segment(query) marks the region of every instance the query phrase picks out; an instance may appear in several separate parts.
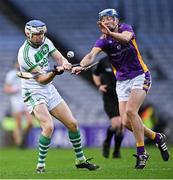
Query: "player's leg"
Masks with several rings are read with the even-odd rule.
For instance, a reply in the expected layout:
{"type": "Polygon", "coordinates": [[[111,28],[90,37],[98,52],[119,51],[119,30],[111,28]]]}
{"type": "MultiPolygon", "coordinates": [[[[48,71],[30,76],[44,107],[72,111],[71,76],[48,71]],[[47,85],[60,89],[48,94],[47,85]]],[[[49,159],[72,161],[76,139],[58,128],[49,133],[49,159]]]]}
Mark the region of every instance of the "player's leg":
{"type": "Polygon", "coordinates": [[[105,94],[103,97],[104,103],[104,107],[105,111],[109,118],[111,122],[111,126],[107,129],[106,138],[103,144],[103,155],[109,155],[109,150],[112,137],[113,135],[114,137],[114,147],[113,156],[111,157],[115,158],[120,157],[120,148],[123,137],[123,133],[122,122],[119,113],[118,101],[116,92],[110,92],[112,93],[105,94]]]}
{"type": "MultiPolygon", "coordinates": [[[[135,168],[139,169],[143,169],[145,166],[146,162],[148,158],[148,154],[145,153],[144,150],[145,152],[144,145],[144,140],[142,143],[143,146],[138,146],[137,149],[137,153],[141,155],[137,155],[135,156],[137,159],[136,163],[135,168]]],[[[127,101],[120,101],[119,104],[119,108],[121,117],[124,125],[126,125],[131,126],[131,122],[128,115],[127,114],[127,101]]],[[[143,138],[142,139],[143,141],[143,138]]]]}
{"type": "Polygon", "coordinates": [[[25,108],[23,111],[23,116],[24,116],[26,121],[26,125],[24,129],[23,128],[22,138],[22,142],[20,146],[21,148],[25,148],[26,146],[26,140],[28,135],[30,131],[33,126],[32,117],[31,113],[30,115],[29,113],[25,108]]]}
{"type": "Polygon", "coordinates": [[[143,169],[145,167],[147,159],[148,159],[148,155],[145,151],[144,142],[144,128],[143,123],[141,119],[138,114],[139,109],[145,99],[146,93],[149,90],[151,82],[150,80],[150,76],[149,72],[147,72],[134,78],[129,80],[121,81],[117,81],[117,86],[116,88],[118,96],[119,102],[120,113],[124,123],[130,124],[136,140],[137,152],[137,160],[135,168],[139,169],[143,169]],[[125,108],[124,110],[122,109],[125,108]]]}
{"type": "Polygon", "coordinates": [[[13,112],[12,115],[15,120],[16,124],[13,134],[15,144],[18,146],[20,146],[22,139],[22,112],[13,112]]]}
{"type": "Polygon", "coordinates": [[[76,158],[80,160],[85,160],[85,155],[84,157],[83,151],[81,145],[81,140],[80,133],[78,129],[76,119],[73,117],[71,112],[67,105],[63,100],[61,103],[50,111],[51,115],[55,117],[55,118],[59,120],[68,128],[69,132],[69,137],[72,144],[74,148],[76,154],[76,158]]]}
{"type": "Polygon", "coordinates": [[[147,127],[143,124],[144,128],[144,130],[145,136],[153,140],[160,151],[162,158],[164,161],[168,161],[170,156],[167,145],[166,140],[167,142],[167,138],[165,134],[157,132],[155,132],[147,127]]]}
{"type": "MultiPolygon", "coordinates": [[[[112,128],[112,123],[111,121],[111,125],[108,126],[106,131],[105,138],[103,142],[102,149],[102,155],[106,158],[108,158],[109,157],[110,149],[111,142],[112,138],[116,132],[116,130],[113,126],[112,128]]],[[[111,118],[114,117],[115,113],[114,104],[112,103],[113,101],[114,96],[110,95],[112,94],[104,93],[103,95],[103,99],[104,109],[106,113],[109,118],[110,122],[111,120],[111,118]]]]}
{"type": "Polygon", "coordinates": [[[29,113],[26,109],[24,112],[24,115],[26,119],[26,127],[24,131],[25,134],[27,135],[33,126],[33,118],[31,114],[29,114],[29,113]]]}
{"type": "Polygon", "coordinates": [[[120,150],[121,144],[124,136],[123,133],[124,129],[122,123],[121,118],[120,116],[116,116],[112,118],[111,117],[111,122],[112,126],[115,131],[114,140],[114,150],[112,156],[114,158],[119,158],[121,157],[120,150]]]}
{"type": "Polygon", "coordinates": [[[54,126],[52,118],[47,108],[46,104],[43,103],[41,104],[36,105],[33,111],[35,116],[39,121],[40,125],[42,129],[42,131],[39,140],[39,155],[37,167],[36,172],[39,173],[43,173],[45,170],[45,162],[47,154],[51,140],[51,137],[53,132],[54,126]]]}
{"type": "Polygon", "coordinates": [[[112,138],[115,133],[114,130],[115,132],[114,128],[113,130],[111,125],[109,125],[106,130],[106,135],[104,141],[103,140],[102,155],[106,158],[108,158],[109,157],[110,149],[111,142],[112,138]]]}
{"type": "Polygon", "coordinates": [[[69,132],[69,138],[73,146],[76,156],[76,161],[75,163],[77,168],[86,168],[90,170],[95,170],[99,168],[99,166],[94,164],[89,163],[87,159],[85,158],[82,147],[81,140],[80,132],[78,128],[76,119],[73,116],[71,111],[68,106],[65,102],[66,101],[61,101],[58,105],[51,110],[50,111],[51,115],[55,117],[55,118],[59,120],[68,128],[69,132]]]}
{"type": "MultiPolygon", "coordinates": [[[[164,134],[158,133],[155,132],[148,128],[143,124],[144,132],[145,136],[151,139],[155,142],[159,149],[161,153],[162,158],[165,162],[166,161],[168,160],[170,155],[169,154],[168,149],[166,143],[166,137],[164,134]]],[[[144,74],[134,79],[137,79],[134,81],[133,79],[131,82],[133,81],[134,85],[133,85],[134,87],[137,86],[141,89],[142,89],[147,93],[150,87],[151,82],[150,79],[150,75],[147,73],[146,72],[144,76],[144,74]]],[[[117,87],[117,91],[119,98],[120,101],[124,101],[128,101],[129,93],[130,95],[130,90],[132,86],[132,84],[130,88],[130,82],[128,81],[126,81],[122,83],[119,83],[117,87]]],[[[124,126],[130,130],[132,130],[132,127],[130,122],[126,116],[127,115],[123,112],[123,122],[124,126]]],[[[125,110],[124,105],[122,105],[121,106],[122,102],[120,102],[121,110],[122,111],[124,111],[125,110]]]]}
{"type": "MultiPolygon", "coordinates": [[[[168,160],[170,156],[169,151],[168,153],[168,148],[166,142],[167,138],[166,137],[163,133],[159,133],[155,132],[147,127],[143,124],[144,130],[144,135],[148,138],[152,139],[156,144],[156,145],[160,151],[162,158],[164,161],[168,161],[168,160]]],[[[131,123],[130,122],[129,123],[125,114],[123,120],[123,125],[128,129],[131,131],[132,131],[131,123]]],[[[123,107],[121,108],[123,111],[124,107],[122,104],[122,101],[120,104],[122,105],[119,105],[123,107]]]]}
{"type": "Polygon", "coordinates": [[[126,105],[126,114],[131,124],[132,129],[136,140],[137,150],[137,154],[140,155],[144,153],[145,152],[144,143],[144,130],[143,123],[139,115],[138,114],[139,109],[144,100],[146,95],[145,91],[144,91],[140,89],[133,89],[130,94],[129,99],[126,105]]]}
{"type": "MultiPolygon", "coordinates": [[[[144,133],[145,137],[146,137],[152,140],[157,144],[160,146],[162,145],[163,147],[165,146],[161,144],[164,143],[162,144],[166,143],[166,136],[162,133],[158,133],[152,130],[145,126],[145,124],[143,124],[144,129],[144,133]]],[[[132,130],[131,124],[126,121],[125,123],[124,121],[124,127],[125,125],[127,129],[128,128],[131,132],[132,130]]],[[[166,158],[167,159],[166,157],[164,158],[162,155],[163,159],[163,160],[167,161],[166,158]]],[[[167,149],[166,145],[165,148],[162,149],[168,150],[167,149]]],[[[164,155],[166,156],[168,155],[164,155]]]]}

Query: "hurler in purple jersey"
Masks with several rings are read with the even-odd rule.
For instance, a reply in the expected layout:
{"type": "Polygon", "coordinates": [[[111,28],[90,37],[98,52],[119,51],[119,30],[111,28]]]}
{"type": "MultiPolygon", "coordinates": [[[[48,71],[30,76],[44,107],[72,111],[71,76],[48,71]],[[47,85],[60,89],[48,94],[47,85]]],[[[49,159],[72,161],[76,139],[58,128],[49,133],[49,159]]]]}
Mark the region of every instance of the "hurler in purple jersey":
{"type": "Polygon", "coordinates": [[[133,155],[136,157],[136,162],[135,169],[143,169],[146,165],[149,155],[145,150],[144,139],[144,135],[149,138],[153,140],[156,144],[159,150],[164,161],[168,161],[170,155],[166,144],[166,137],[163,133],[159,133],[155,132],[148,128],[143,124],[138,112],[139,109],[142,104],[151,85],[151,78],[150,73],[142,58],[137,45],[135,35],[132,26],[124,23],[120,23],[119,19],[119,15],[115,9],[105,9],[99,13],[99,18],[98,25],[102,33],[99,39],[96,41],[94,46],[90,52],[84,57],[80,63],[80,67],[76,67],[72,68],[72,73],[79,74],[84,67],[92,63],[100,52],[105,52],[108,56],[114,70],[117,81],[116,91],[118,96],[119,104],[119,109],[122,122],[124,125],[126,127],[133,132],[136,142],[137,155],[133,155]]]}

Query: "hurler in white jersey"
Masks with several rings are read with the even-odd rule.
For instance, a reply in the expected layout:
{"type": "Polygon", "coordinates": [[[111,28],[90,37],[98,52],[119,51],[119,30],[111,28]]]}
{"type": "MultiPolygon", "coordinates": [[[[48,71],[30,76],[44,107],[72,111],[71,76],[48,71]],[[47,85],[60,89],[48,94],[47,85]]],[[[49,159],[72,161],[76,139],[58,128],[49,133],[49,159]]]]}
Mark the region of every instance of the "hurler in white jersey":
{"type": "Polygon", "coordinates": [[[53,121],[51,115],[62,122],[69,130],[69,138],[73,146],[76,155],[76,159],[75,164],[76,168],[85,168],[89,170],[95,170],[99,168],[99,166],[89,162],[84,155],[81,144],[81,139],[79,130],[76,119],[73,116],[71,111],[66,103],[57,91],[52,82],[56,75],[62,74],[64,70],[71,70],[72,66],[64,56],[56,49],[51,40],[44,36],[47,31],[45,23],[39,20],[32,20],[25,24],[25,32],[27,39],[21,47],[18,54],[18,61],[20,66],[20,70],[24,72],[37,73],[41,73],[33,79],[22,79],[22,95],[25,102],[28,108],[29,112],[34,114],[36,118],[40,121],[40,125],[42,129],[41,135],[39,139],[39,155],[38,162],[36,170],[37,173],[41,173],[45,172],[45,161],[46,157],[49,147],[54,126],[53,121]],[[48,59],[50,56],[56,61],[59,66],[55,68],[54,72],[45,73],[50,68],[48,59]]]}

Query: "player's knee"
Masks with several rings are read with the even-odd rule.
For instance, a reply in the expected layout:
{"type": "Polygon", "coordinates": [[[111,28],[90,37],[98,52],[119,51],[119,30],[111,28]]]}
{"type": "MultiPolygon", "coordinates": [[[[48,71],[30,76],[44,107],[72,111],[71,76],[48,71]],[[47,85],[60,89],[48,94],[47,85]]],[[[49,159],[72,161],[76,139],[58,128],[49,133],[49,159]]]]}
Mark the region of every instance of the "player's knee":
{"type": "Polygon", "coordinates": [[[126,120],[127,121],[123,121],[123,126],[127,128],[131,127],[130,126],[130,122],[126,120]]]}
{"type": "Polygon", "coordinates": [[[127,118],[128,116],[131,120],[132,119],[138,114],[131,108],[127,108],[126,112],[127,118]]]}
{"type": "Polygon", "coordinates": [[[71,121],[68,127],[69,130],[73,132],[76,132],[77,130],[77,122],[76,121],[72,121],[72,123],[71,121]]]}
{"type": "Polygon", "coordinates": [[[128,128],[130,124],[130,122],[128,118],[126,112],[122,117],[122,124],[123,126],[128,128]]]}
{"type": "Polygon", "coordinates": [[[48,125],[44,126],[43,130],[45,135],[50,136],[52,135],[54,129],[54,125],[50,123],[51,124],[46,124],[48,125]]]}
{"type": "Polygon", "coordinates": [[[114,129],[120,128],[122,124],[122,123],[118,121],[116,122],[112,122],[111,127],[114,129]]]}

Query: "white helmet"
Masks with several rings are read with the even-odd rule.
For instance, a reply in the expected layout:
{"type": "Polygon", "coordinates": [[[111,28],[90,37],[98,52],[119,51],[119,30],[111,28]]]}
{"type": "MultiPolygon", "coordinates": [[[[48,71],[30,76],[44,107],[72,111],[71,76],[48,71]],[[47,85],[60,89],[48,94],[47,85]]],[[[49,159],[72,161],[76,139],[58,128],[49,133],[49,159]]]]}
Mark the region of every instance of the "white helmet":
{"type": "Polygon", "coordinates": [[[116,10],[114,9],[105,9],[100,12],[99,13],[99,20],[101,20],[103,16],[110,16],[114,18],[118,18],[119,20],[119,16],[116,10]]]}
{"type": "Polygon", "coordinates": [[[25,26],[25,33],[33,34],[42,33],[46,33],[47,31],[47,29],[45,23],[39,20],[32,20],[28,22],[27,22],[25,26]]]}
{"type": "Polygon", "coordinates": [[[43,33],[44,35],[47,31],[47,28],[45,23],[39,20],[32,20],[28,22],[27,22],[25,26],[25,33],[26,35],[29,39],[31,42],[32,35],[35,34],[43,33]]]}

